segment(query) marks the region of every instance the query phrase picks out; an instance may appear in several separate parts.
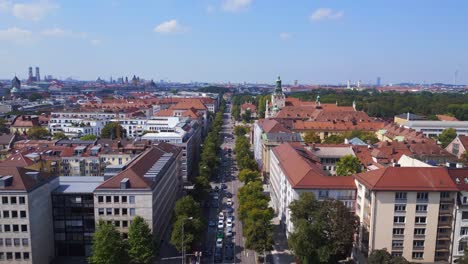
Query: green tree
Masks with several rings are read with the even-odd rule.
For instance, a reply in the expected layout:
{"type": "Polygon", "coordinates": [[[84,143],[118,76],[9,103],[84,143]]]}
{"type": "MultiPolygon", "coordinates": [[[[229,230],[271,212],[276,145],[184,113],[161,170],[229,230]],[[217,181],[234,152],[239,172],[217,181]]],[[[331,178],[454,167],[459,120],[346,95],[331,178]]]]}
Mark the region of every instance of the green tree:
{"type": "Polygon", "coordinates": [[[239,137],[241,136],[245,136],[249,131],[249,129],[247,127],[243,126],[235,126],[234,129],[234,134],[239,137]]]}
{"type": "Polygon", "coordinates": [[[86,135],[85,135],[81,137],[80,136],[80,140],[87,141],[92,141],[97,139],[97,136],[90,134],[86,135]]]}
{"type": "Polygon", "coordinates": [[[244,114],[242,114],[242,121],[245,123],[250,123],[252,119],[251,115],[251,111],[248,109],[244,111],[244,114]]]}
{"type": "Polygon", "coordinates": [[[438,136],[438,140],[440,141],[443,148],[447,147],[449,143],[451,143],[457,136],[456,130],[452,128],[446,128],[448,129],[444,129],[440,135],[438,136]]]}
{"type": "Polygon", "coordinates": [[[244,169],[240,171],[238,176],[239,180],[240,180],[246,184],[252,181],[255,181],[260,180],[260,175],[258,171],[253,171],[246,169],[244,169]]]}
{"type": "Polygon", "coordinates": [[[181,198],[176,202],[176,203],[174,211],[177,218],[184,218],[191,217],[200,218],[201,214],[200,213],[200,205],[190,196],[185,196],[181,198]]]}
{"type": "Polygon", "coordinates": [[[142,217],[136,216],[133,220],[130,226],[128,236],[128,253],[131,263],[138,264],[151,264],[154,257],[154,245],[151,230],[149,226],[142,217]]]}
{"type": "Polygon", "coordinates": [[[2,118],[0,118],[0,133],[3,134],[5,133],[8,134],[10,133],[10,131],[6,124],[6,120],[2,118]]]}
{"type": "Polygon", "coordinates": [[[186,251],[190,251],[202,234],[203,229],[204,225],[201,219],[192,217],[193,218],[186,218],[182,217],[177,219],[174,224],[171,236],[171,244],[180,252],[182,252],[182,246],[184,243],[186,251]]]}
{"type": "Polygon", "coordinates": [[[43,99],[43,96],[41,94],[37,93],[32,93],[28,98],[29,101],[33,102],[43,99]]]}
{"type": "Polygon", "coordinates": [[[126,250],[125,244],[116,228],[111,224],[109,224],[101,220],[99,222],[95,232],[93,236],[92,245],[92,254],[88,259],[91,264],[124,264],[128,263],[127,259],[126,250]]]}
{"type": "Polygon", "coordinates": [[[468,264],[468,248],[465,247],[464,251],[464,255],[462,257],[458,258],[457,263],[460,264],[468,264]]]}
{"type": "Polygon", "coordinates": [[[238,105],[233,105],[231,109],[232,115],[233,116],[235,120],[240,120],[240,106],[238,105]]]}
{"type": "Polygon", "coordinates": [[[468,164],[468,151],[465,151],[461,156],[460,160],[465,164],[468,164]]]}
{"type": "Polygon", "coordinates": [[[336,164],[336,174],[339,176],[348,176],[353,174],[358,173],[361,171],[361,164],[358,158],[352,155],[347,155],[342,157],[341,157],[337,163],[336,164]]]}
{"type": "Polygon", "coordinates": [[[324,143],[329,144],[340,144],[344,143],[344,136],[340,135],[330,135],[324,139],[324,143]]]}
{"type": "Polygon", "coordinates": [[[53,135],[53,139],[58,140],[64,139],[68,139],[68,138],[65,134],[64,132],[58,132],[53,135]]]}
{"type": "Polygon", "coordinates": [[[247,218],[244,222],[244,235],[246,238],[246,243],[245,241],[246,248],[253,250],[259,253],[263,253],[272,249],[273,241],[273,227],[270,221],[274,218],[274,213],[271,208],[263,209],[253,208],[249,213],[247,218]]]}
{"type": "Polygon", "coordinates": [[[383,249],[373,250],[369,256],[368,259],[368,264],[408,264],[411,263],[407,261],[404,257],[398,256],[394,257],[388,252],[386,248],[383,249]]]}
{"type": "Polygon", "coordinates": [[[38,126],[34,126],[28,130],[27,134],[30,139],[37,139],[35,140],[43,139],[47,139],[50,135],[49,131],[46,128],[38,126]]]}
{"type": "Polygon", "coordinates": [[[126,134],[126,132],[125,130],[119,123],[115,122],[111,122],[107,124],[106,124],[102,130],[101,131],[101,138],[115,139],[116,138],[124,138],[126,134]]]}
{"type": "Polygon", "coordinates": [[[321,143],[321,141],[320,136],[316,133],[311,131],[307,131],[304,136],[304,141],[306,144],[321,143]]]}
{"type": "Polygon", "coordinates": [[[335,263],[349,256],[353,243],[355,230],[357,226],[357,219],[341,201],[335,200],[331,200],[317,201],[313,195],[309,193],[302,193],[298,200],[293,201],[290,206],[291,213],[294,230],[289,236],[288,243],[295,255],[305,263],[335,263]],[[306,209],[306,212],[296,211],[306,209]]]}

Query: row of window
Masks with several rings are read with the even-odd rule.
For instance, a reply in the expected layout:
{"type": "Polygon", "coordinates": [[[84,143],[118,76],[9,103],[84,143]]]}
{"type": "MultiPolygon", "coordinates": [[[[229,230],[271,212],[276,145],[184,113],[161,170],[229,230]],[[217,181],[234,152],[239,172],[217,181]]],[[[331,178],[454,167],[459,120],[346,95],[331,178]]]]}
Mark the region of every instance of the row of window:
{"type": "MultiPolygon", "coordinates": [[[[423,252],[412,252],[412,259],[423,259],[424,256],[423,252]]],[[[402,256],[402,252],[400,251],[395,251],[397,252],[392,251],[391,255],[395,257],[400,257],[402,256]]]]}
{"type": "MultiPolygon", "coordinates": [[[[417,193],[416,197],[417,201],[428,201],[428,197],[429,193],[427,192],[417,192],[417,193]]],[[[407,199],[407,192],[396,192],[395,195],[395,200],[400,201],[408,200],[407,199]]],[[[449,198],[450,196],[450,192],[440,192],[440,198],[449,198]]]]}
{"type": "Polygon", "coordinates": [[[0,252],[0,261],[7,260],[14,260],[12,259],[19,260],[28,260],[30,259],[30,255],[29,252],[0,252]]]}
{"type": "Polygon", "coordinates": [[[20,197],[14,196],[2,196],[1,198],[2,204],[25,204],[25,197],[23,196],[18,196],[20,197]]]}
{"type": "MultiPolygon", "coordinates": [[[[406,217],[404,216],[394,216],[394,223],[400,224],[405,223],[406,217]]],[[[427,220],[427,217],[423,216],[425,217],[420,216],[416,216],[415,219],[415,223],[418,224],[425,224],[427,220]]]]}
{"type": "Polygon", "coordinates": [[[15,224],[9,225],[10,224],[5,224],[4,226],[0,225],[0,232],[20,232],[21,229],[21,232],[28,232],[28,228],[26,224],[22,224],[22,225],[15,224]]]}
{"type": "MultiPolygon", "coordinates": [[[[392,248],[403,248],[403,240],[392,240],[392,248]]],[[[413,240],[413,248],[423,248],[424,246],[424,240],[413,240]]]]}
{"type": "MultiPolygon", "coordinates": [[[[414,231],[414,235],[417,236],[421,236],[425,235],[426,228],[415,228],[414,231]]],[[[404,228],[393,228],[393,235],[404,235],[404,228]]]]}
{"type": "MultiPolygon", "coordinates": [[[[394,209],[395,212],[405,212],[406,210],[406,204],[395,204],[394,209]]],[[[420,213],[427,212],[428,205],[418,205],[420,204],[416,205],[416,212],[422,212],[420,213]]]]}
{"type": "Polygon", "coordinates": [[[0,246],[7,246],[5,247],[14,246],[29,246],[29,239],[27,238],[21,238],[23,239],[17,238],[0,238],[0,246]]]}
{"type": "Polygon", "coordinates": [[[130,214],[130,216],[132,216],[136,215],[136,209],[134,208],[98,208],[98,215],[102,216],[103,215],[112,215],[117,216],[122,215],[124,216],[130,214]]]}
{"type": "Polygon", "coordinates": [[[127,203],[134,204],[135,202],[135,196],[131,195],[132,196],[121,196],[115,195],[117,196],[98,196],[98,202],[100,203],[104,203],[104,201],[107,203],[127,203]]]}
{"type": "Polygon", "coordinates": [[[26,211],[24,210],[17,211],[13,210],[11,211],[7,210],[3,210],[1,216],[0,214],[0,218],[26,218],[26,211]]]}

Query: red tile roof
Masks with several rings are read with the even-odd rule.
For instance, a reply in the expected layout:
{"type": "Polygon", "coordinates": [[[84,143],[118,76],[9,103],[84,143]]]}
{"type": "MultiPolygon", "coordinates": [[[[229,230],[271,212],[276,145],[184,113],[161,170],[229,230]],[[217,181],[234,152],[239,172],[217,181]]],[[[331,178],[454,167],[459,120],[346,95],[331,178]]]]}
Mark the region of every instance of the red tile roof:
{"type": "Polygon", "coordinates": [[[299,144],[293,143],[284,143],[273,149],[273,152],[279,161],[280,166],[284,172],[289,182],[293,188],[300,189],[356,189],[353,177],[349,176],[328,176],[324,173],[320,164],[312,153],[299,144]]]}
{"type": "Polygon", "coordinates": [[[0,167],[25,167],[33,165],[35,162],[30,159],[26,157],[21,153],[17,153],[12,155],[2,162],[0,162],[0,167]]]}
{"type": "Polygon", "coordinates": [[[455,184],[460,191],[468,191],[468,168],[449,168],[448,171],[449,174],[455,184]]]}
{"type": "Polygon", "coordinates": [[[20,191],[29,191],[40,185],[48,180],[54,178],[49,174],[42,172],[38,172],[33,170],[17,167],[0,167],[0,176],[12,176],[13,180],[11,185],[4,188],[1,190],[20,191]],[[31,175],[28,175],[27,173],[38,173],[36,178],[31,175]]]}
{"type": "Polygon", "coordinates": [[[282,132],[286,133],[290,133],[291,131],[285,128],[282,124],[277,121],[273,119],[260,119],[258,122],[264,133],[278,133],[282,132]]]}
{"type": "Polygon", "coordinates": [[[451,116],[445,115],[436,115],[439,120],[442,121],[460,121],[456,118],[451,116]]]}
{"type": "Polygon", "coordinates": [[[459,135],[458,137],[461,143],[464,147],[467,151],[468,149],[468,136],[463,135],[459,135]]]}
{"type": "Polygon", "coordinates": [[[361,173],[354,175],[355,178],[369,189],[379,191],[454,191],[458,191],[457,187],[452,180],[446,168],[428,167],[389,167],[361,173]]]}
{"type": "Polygon", "coordinates": [[[251,112],[255,113],[257,110],[256,106],[253,104],[249,103],[245,103],[241,105],[241,109],[242,111],[246,111],[248,108],[251,112]]]}

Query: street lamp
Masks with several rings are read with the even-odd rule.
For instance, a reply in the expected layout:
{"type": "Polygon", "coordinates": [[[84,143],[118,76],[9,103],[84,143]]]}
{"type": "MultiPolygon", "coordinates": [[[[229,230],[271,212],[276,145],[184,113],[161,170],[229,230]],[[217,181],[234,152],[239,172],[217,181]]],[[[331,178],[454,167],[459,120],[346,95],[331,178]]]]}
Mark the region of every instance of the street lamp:
{"type": "Polygon", "coordinates": [[[185,264],[185,249],[184,232],[184,226],[185,220],[192,220],[193,218],[194,217],[190,217],[182,219],[182,264],[185,264]]]}

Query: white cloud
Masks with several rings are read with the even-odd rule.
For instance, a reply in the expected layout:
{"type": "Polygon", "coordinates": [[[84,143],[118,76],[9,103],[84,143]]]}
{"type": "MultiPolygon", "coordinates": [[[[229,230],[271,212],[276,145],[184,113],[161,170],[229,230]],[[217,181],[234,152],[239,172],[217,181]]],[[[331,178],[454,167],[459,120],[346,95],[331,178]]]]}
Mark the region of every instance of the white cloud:
{"type": "Polygon", "coordinates": [[[223,10],[230,12],[236,12],[243,11],[249,8],[253,1],[254,0],[224,0],[223,4],[222,6],[223,10]]]}
{"type": "Polygon", "coordinates": [[[85,32],[76,32],[68,30],[65,30],[61,28],[52,28],[50,29],[46,29],[40,32],[40,33],[42,36],[51,37],[69,37],[86,39],[88,36],[89,35],[85,32]]]}
{"type": "Polygon", "coordinates": [[[13,27],[4,30],[0,30],[0,40],[7,41],[9,41],[20,44],[24,44],[29,42],[33,40],[33,35],[31,31],[23,29],[17,27],[13,27]]]}
{"type": "Polygon", "coordinates": [[[311,21],[329,20],[340,19],[344,14],[344,12],[342,11],[336,11],[330,8],[319,8],[313,12],[310,17],[311,21]]]}
{"type": "Polygon", "coordinates": [[[185,27],[180,25],[176,19],[172,19],[161,23],[154,28],[154,32],[166,34],[173,33],[183,32],[187,30],[185,27]]]}
{"type": "Polygon", "coordinates": [[[96,46],[101,44],[103,42],[101,40],[97,39],[94,39],[90,40],[90,42],[91,44],[96,46]]]}
{"type": "Polygon", "coordinates": [[[24,3],[18,3],[13,5],[12,10],[13,15],[18,18],[26,20],[38,21],[42,19],[49,14],[55,10],[58,9],[58,5],[55,4],[49,1],[38,1],[40,2],[24,3]]]}
{"type": "Polygon", "coordinates": [[[291,38],[292,36],[292,34],[287,32],[283,32],[279,34],[279,37],[283,40],[287,40],[291,38]]]}
{"type": "Polygon", "coordinates": [[[11,2],[6,0],[0,0],[0,12],[9,12],[11,8],[11,2]]]}

